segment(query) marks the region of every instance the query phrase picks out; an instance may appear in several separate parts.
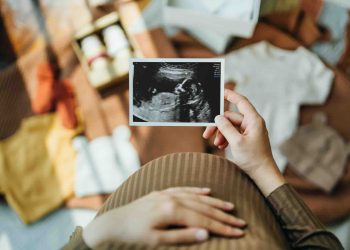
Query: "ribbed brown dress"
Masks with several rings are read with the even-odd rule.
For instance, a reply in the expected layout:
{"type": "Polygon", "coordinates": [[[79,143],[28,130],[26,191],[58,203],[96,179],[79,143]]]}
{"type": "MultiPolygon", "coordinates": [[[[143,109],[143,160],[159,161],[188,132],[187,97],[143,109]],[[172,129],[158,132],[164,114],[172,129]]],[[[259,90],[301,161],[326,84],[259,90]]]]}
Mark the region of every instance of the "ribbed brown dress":
{"type": "MultiPolygon", "coordinates": [[[[164,246],[153,248],[116,242],[103,244],[100,249],[143,249],[210,250],[227,250],[231,249],[250,250],[281,250],[294,248],[303,249],[342,249],[341,245],[335,236],[325,230],[321,223],[317,220],[289,185],[284,185],[273,192],[266,200],[252,181],[231,162],[221,157],[200,153],[178,153],[161,157],[146,164],[111,195],[98,213],[98,216],[112,209],[122,206],[155,190],[162,190],[170,187],[183,186],[210,187],[212,191],[212,196],[234,203],[235,207],[234,214],[248,222],[245,237],[234,239],[214,236],[204,243],[178,246],[164,246]]],[[[82,228],[78,227],[71,237],[70,241],[63,249],[88,249],[82,238],[82,228]]],[[[123,227],[116,222],[116,227],[123,227]]]]}

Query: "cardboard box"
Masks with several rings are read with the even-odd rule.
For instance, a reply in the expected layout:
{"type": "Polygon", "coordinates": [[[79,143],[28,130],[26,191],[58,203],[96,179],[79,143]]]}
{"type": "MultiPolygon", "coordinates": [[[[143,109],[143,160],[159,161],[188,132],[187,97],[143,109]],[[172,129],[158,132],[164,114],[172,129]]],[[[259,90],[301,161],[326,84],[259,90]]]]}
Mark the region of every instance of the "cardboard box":
{"type": "MultiPolygon", "coordinates": [[[[201,1],[190,0],[198,6],[194,8],[187,8],[183,7],[174,0],[164,0],[163,14],[165,23],[171,25],[183,28],[190,28],[201,29],[205,31],[210,31],[219,33],[226,35],[230,35],[239,37],[248,38],[252,36],[259,17],[260,0],[254,0],[252,12],[249,18],[244,20],[239,18],[231,18],[220,16],[215,14],[215,11],[203,11],[203,2],[201,6],[201,1]]],[[[219,8],[218,3],[217,6],[212,6],[212,8],[219,8]]],[[[189,4],[191,1],[186,2],[183,5],[189,4]]],[[[225,8],[224,4],[222,7],[225,8]]]]}
{"type": "MultiPolygon", "coordinates": [[[[77,31],[73,38],[72,46],[85,73],[91,85],[98,89],[106,87],[112,84],[117,84],[126,80],[128,76],[128,72],[129,58],[120,58],[121,60],[118,64],[112,63],[112,58],[109,58],[110,62],[105,70],[92,71],[83,52],[81,48],[81,41],[85,38],[91,35],[95,35],[99,36],[102,43],[104,43],[102,36],[102,30],[112,25],[118,24],[124,31],[126,31],[121,23],[118,14],[115,12],[113,12],[97,20],[93,23],[87,25],[83,27],[77,31]]],[[[124,32],[129,41],[130,46],[129,48],[131,53],[130,56],[132,56],[135,52],[129,38],[128,33],[124,32]]]]}

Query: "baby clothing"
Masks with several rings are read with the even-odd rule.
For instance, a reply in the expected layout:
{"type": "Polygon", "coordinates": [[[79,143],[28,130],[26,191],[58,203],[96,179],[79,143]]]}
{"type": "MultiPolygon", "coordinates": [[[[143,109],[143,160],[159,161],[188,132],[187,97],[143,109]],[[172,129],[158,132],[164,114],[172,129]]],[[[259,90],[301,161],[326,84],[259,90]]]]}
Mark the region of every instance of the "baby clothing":
{"type": "Polygon", "coordinates": [[[123,182],[140,167],[140,161],[137,153],[130,141],[131,132],[129,128],[125,126],[119,126],[114,129],[112,136],[103,136],[88,142],[87,138],[83,136],[79,136],[74,139],[73,144],[75,148],[78,152],[77,161],[75,185],[75,196],[80,197],[90,195],[113,192],[123,182]]]}
{"type": "Polygon", "coordinates": [[[72,138],[82,131],[81,125],[74,130],[67,129],[62,126],[60,118],[57,114],[46,114],[23,119],[20,127],[16,133],[10,137],[0,142],[0,193],[4,194],[7,202],[13,208],[24,223],[29,223],[34,222],[58,207],[67,199],[74,195],[74,177],[75,171],[76,153],[71,144],[72,138]]]}
{"type": "MultiPolygon", "coordinates": [[[[232,52],[225,57],[225,82],[232,81],[236,82],[236,91],[249,99],[265,120],[271,144],[273,155],[280,170],[284,170],[287,162],[286,158],[282,155],[278,147],[283,142],[293,134],[297,128],[299,117],[299,107],[303,104],[320,104],[324,103],[330,91],[333,79],[333,72],[327,68],[318,57],[301,46],[296,51],[291,51],[278,48],[265,41],[240,49],[232,52]]],[[[226,150],[227,157],[231,158],[230,150],[226,150]]],[[[234,110],[235,106],[231,103],[230,110],[234,110]]]]}
{"type": "Polygon", "coordinates": [[[346,164],[347,158],[350,154],[350,143],[346,144],[344,141],[333,128],[326,125],[326,116],[320,112],[319,114],[315,115],[312,123],[302,127],[290,138],[282,144],[280,148],[283,154],[287,157],[291,167],[294,171],[327,192],[331,191],[342,176],[346,164]]]}

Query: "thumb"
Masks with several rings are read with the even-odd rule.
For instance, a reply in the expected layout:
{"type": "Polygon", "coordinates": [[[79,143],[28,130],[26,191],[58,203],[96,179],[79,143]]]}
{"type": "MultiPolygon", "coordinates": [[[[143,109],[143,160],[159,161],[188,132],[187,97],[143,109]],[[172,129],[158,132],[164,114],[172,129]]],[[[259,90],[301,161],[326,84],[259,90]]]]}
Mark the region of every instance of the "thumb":
{"type": "Polygon", "coordinates": [[[218,129],[230,144],[234,143],[241,135],[238,131],[233,125],[225,116],[220,115],[215,117],[215,122],[218,129]]]}

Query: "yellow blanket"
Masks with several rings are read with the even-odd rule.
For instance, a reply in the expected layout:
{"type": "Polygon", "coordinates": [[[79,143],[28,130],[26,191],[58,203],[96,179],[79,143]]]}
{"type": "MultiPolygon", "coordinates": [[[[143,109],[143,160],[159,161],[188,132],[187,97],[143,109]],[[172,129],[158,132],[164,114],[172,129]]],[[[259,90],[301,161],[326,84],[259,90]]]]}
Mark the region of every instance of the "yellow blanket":
{"type": "Polygon", "coordinates": [[[81,127],[75,130],[69,130],[62,127],[60,120],[55,114],[47,114],[24,119],[19,130],[12,136],[5,140],[0,142],[0,192],[4,194],[6,199],[9,204],[17,213],[24,223],[29,223],[37,220],[62,204],[63,201],[73,195],[76,153],[71,144],[72,138],[81,131],[81,127]]]}

